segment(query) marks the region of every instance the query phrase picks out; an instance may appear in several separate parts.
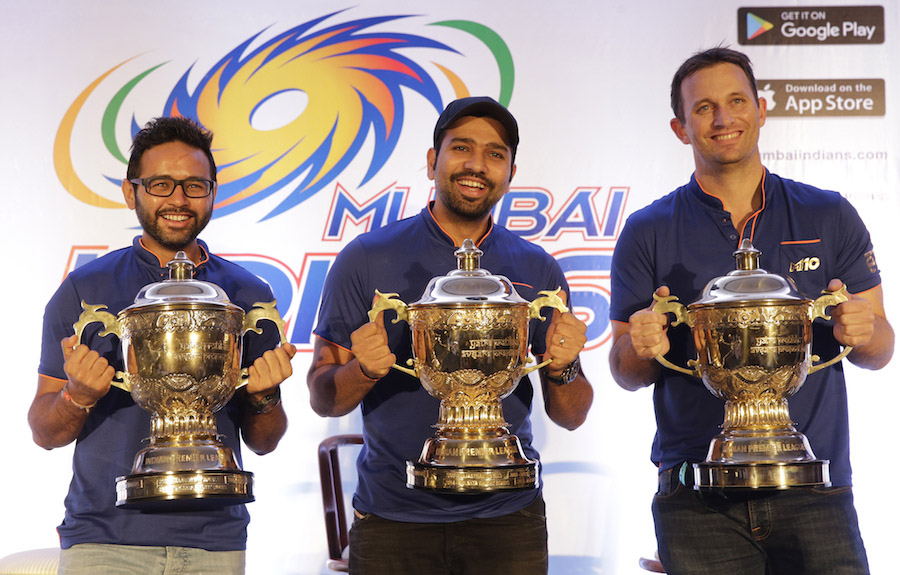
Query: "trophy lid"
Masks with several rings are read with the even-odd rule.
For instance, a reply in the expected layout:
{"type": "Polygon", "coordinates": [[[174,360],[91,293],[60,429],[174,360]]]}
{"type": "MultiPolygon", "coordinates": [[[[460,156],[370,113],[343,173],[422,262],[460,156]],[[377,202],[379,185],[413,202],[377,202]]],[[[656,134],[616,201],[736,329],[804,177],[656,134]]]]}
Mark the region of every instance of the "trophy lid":
{"type": "Polygon", "coordinates": [[[186,255],[184,251],[179,251],[167,265],[169,272],[169,278],[163,281],[150,284],[143,287],[137,295],[133,304],[122,312],[130,312],[149,307],[178,304],[201,304],[219,307],[241,309],[230,301],[226,293],[216,284],[193,279],[193,274],[196,266],[186,255]]]}
{"type": "Polygon", "coordinates": [[[458,260],[458,269],[450,271],[446,276],[439,276],[431,279],[419,301],[413,303],[409,307],[429,305],[528,305],[528,302],[517,293],[510,280],[504,276],[493,275],[488,271],[479,267],[483,252],[477,248],[471,239],[464,239],[462,247],[454,252],[458,260]]]}
{"type": "Polygon", "coordinates": [[[738,249],[733,254],[736,261],[736,269],[723,276],[714,279],[707,283],[700,298],[688,307],[771,303],[783,304],[810,302],[811,301],[800,294],[791,278],[771,273],[757,266],[761,252],[753,247],[752,242],[748,239],[743,239],[738,249]]]}

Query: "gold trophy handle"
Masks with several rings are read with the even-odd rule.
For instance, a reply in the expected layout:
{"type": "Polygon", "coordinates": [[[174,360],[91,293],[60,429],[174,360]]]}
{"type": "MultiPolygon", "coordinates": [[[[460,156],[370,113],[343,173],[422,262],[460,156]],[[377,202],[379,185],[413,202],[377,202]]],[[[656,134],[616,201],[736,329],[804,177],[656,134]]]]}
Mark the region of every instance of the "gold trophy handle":
{"type": "Polygon", "coordinates": [[[548,290],[537,292],[542,296],[537,298],[529,304],[529,310],[528,319],[536,319],[545,320],[540,313],[541,309],[545,307],[551,307],[558,310],[562,313],[567,313],[569,310],[562,300],[558,295],[562,288],[558,288],[555,290],[548,290]]]}
{"type": "MultiPolygon", "coordinates": [[[[399,293],[383,293],[376,289],[375,296],[372,307],[368,313],[368,318],[370,322],[375,322],[379,313],[386,310],[391,309],[395,311],[397,317],[391,320],[393,324],[402,321],[408,321],[407,305],[402,300],[398,299],[399,293]]],[[[407,374],[418,379],[419,377],[418,373],[413,369],[401,366],[393,363],[392,368],[407,374]]],[[[411,358],[406,364],[412,365],[411,358]]]]}
{"type": "MultiPolygon", "coordinates": [[[[251,331],[257,334],[262,334],[262,328],[257,327],[258,322],[262,320],[272,321],[277,326],[281,345],[288,343],[285,333],[285,323],[276,309],[277,299],[267,303],[263,302],[254,303],[251,310],[245,315],[242,327],[242,336],[249,331],[251,331]]],[[[249,378],[249,368],[241,368],[241,380],[235,387],[236,390],[248,384],[249,378]]]]}
{"type": "Polygon", "coordinates": [[[396,324],[400,321],[408,321],[407,305],[402,300],[398,299],[399,293],[383,293],[376,290],[372,309],[368,313],[369,322],[375,322],[379,313],[388,309],[393,309],[396,313],[397,317],[391,321],[396,324]]]}
{"type": "MultiPolygon", "coordinates": [[[[652,298],[657,302],[652,309],[654,312],[662,314],[672,313],[676,319],[669,325],[673,327],[683,323],[690,326],[690,319],[687,314],[685,306],[678,302],[678,297],[673,295],[662,297],[654,293],[652,298]]],[[[695,377],[702,377],[696,367],[696,361],[692,360],[688,362],[689,366],[693,364],[695,370],[690,370],[676,365],[667,360],[661,354],[654,357],[659,363],[668,368],[695,377]]]]}
{"type": "Polygon", "coordinates": [[[276,308],[277,299],[267,303],[263,302],[254,303],[251,310],[245,315],[242,330],[242,335],[250,331],[258,334],[262,334],[262,328],[257,327],[258,322],[262,320],[269,320],[276,324],[279,334],[281,345],[287,343],[287,339],[285,333],[285,323],[279,314],[276,308]]]}
{"type": "MultiPolygon", "coordinates": [[[[823,290],[822,295],[813,302],[811,313],[811,319],[822,318],[827,320],[832,318],[826,312],[826,308],[850,300],[846,293],[846,287],[844,284],[839,291],[834,292],[823,290]]],[[[810,356],[811,365],[808,373],[811,374],[819,370],[834,364],[840,361],[848,355],[853,350],[852,346],[845,346],[843,350],[836,356],[830,360],[819,364],[813,364],[821,359],[816,355],[810,356]]]]}
{"type": "MultiPolygon", "coordinates": [[[[533,371],[537,370],[543,367],[552,363],[553,359],[551,358],[533,366],[527,367],[521,372],[523,376],[528,374],[533,371]]],[[[529,357],[529,361],[532,361],[534,359],[529,357]]]]}
{"type": "MultiPolygon", "coordinates": [[[[77,340],[76,345],[81,345],[83,332],[87,325],[97,322],[102,323],[104,328],[98,335],[104,337],[111,334],[115,335],[121,339],[121,326],[116,316],[106,311],[99,311],[108,308],[102,304],[95,305],[87,304],[83,299],[81,303],[83,310],[77,321],[73,326],[77,340]]],[[[121,371],[116,371],[114,378],[111,382],[111,385],[130,393],[130,386],[125,381],[125,374],[121,371]]]]}
{"type": "MultiPolygon", "coordinates": [[[[418,379],[419,377],[418,373],[413,369],[401,366],[397,364],[393,364],[392,368],[407,374],[413,377],[418,379]]],[[[413,359],[407,360],[407,365],[413,365],[413,359]]]]}
{"type": "MultiPolygon", "coordinates": [[[[529,304],[529,308],[528,319],[538,319],[545,322],[545,318],[539,312],[545,307],[550,307],[556,309],[562,313],[570,312],[568,308],[558,294],[562,291],[560,286],[555,290],[551,290],[539,291],[540,296],[529,304]]],[[[524,369],[522,373],[523,376],[531,372],[550,364],[554,360],[551,358],[541,363],[524,369]]]]}

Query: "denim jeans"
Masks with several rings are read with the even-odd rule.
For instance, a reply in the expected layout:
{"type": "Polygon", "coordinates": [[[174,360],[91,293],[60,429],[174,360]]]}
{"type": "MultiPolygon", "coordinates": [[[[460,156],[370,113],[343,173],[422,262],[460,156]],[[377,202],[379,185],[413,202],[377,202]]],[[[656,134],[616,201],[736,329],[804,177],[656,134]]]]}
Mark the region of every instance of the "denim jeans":
{"type": "Polygon", "coordinates": [[[684,483],[679,480],[678,467],[660,474],[659,488],[652,505],[660,558],[669,575],[867,575],[869,570],[850,487],[822,488],[796,488],[779,491],[692,490],[692,470],[689,464],[682,476],[684,483]]]}
{"type": "Polygon", "coordinates": [[[355,575],[390,575],[411,574],[446,575],[546,575],[548,570],[547,536],[544,500],[539,496],[531,505],[517,512],[496,518],[474,519],[451,523],[406,523],[387,520],[371,514],[356,514],[350,533],[350,546],[349,571],[355,575]]]}
{"type": "Polygon", "coordinates": [[[61,551],[58,575],[244,575],[245,551],[208,551],[194,548],[178,547],[162,547],[98,544],[79,544],[61,551]]]}

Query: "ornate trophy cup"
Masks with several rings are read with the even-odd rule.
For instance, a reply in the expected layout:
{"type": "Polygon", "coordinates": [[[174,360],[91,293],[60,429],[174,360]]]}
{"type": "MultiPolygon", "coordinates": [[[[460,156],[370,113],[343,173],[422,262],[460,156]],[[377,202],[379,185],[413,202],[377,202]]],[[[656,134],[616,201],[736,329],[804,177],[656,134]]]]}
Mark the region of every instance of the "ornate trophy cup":
{"type": "Polygon", "coordinates": [[[540,292],[543,296],[530,303],[520,297],[507,277],[493,275],[479,267],[482,252],[467,238],[457,252],[458,269],[430,281],[419,301],[409,305],[395,298],[398,294],[382,294],[376,291],[376,301],[368,316],[372,322],[383,309],[393,309],[398,313],[394,323],[404,319],[411,326],[414,358],[407,363],[414,369],[393,365],[397,369],[418,378],[428,393],[441,401],[436,435],[426,441],[418,461],[407,461],[407,487],[443,492],[470,493],[536,488],[539,462],[525,458],[519,439],[508,432],[500,400],[512,393],[521,377],[549,362],[527,367],[528,323],[531,318],[541,318],[540,309],[550,306],[564,312],[568,311],[556,292],[540,292]]]}
{"type": "Polygon", "coordinates": [[[852,350],[848,347],[830,361],[816,364],[820,357],[811,354],[811,329],[814,318],[830,319],[825,310],[848,299],[844,292],[826,292],[813,302],[799,294],[792,280],[758,268],[759,253],[746,238],[735,253],[737,269],[708,283],[700,299],[685,308],[674,296],[658,299],[653,311],[675,314],[673,326],[683,322],[690,326],[698,358],[689,362],[690,370],[674,365],[660,355],[655,359],[671,369],[700,378],[712,394],[725,400],[725,416],[722,432],[712,439],[706,460],[694,466],[694,488],[769,488],[782,489],[801,486],[830,486],[828,461],[816,459],[805,436],[796,430],[788,412],[787,398],[798,392],[808,374],[838,362],[852,350]]]}
{"type": "Polygon", "coordinates": [[[194,265],[182,251],[168,264],[170,279],[145,286],[136,297],[134,303],[115,316],[102,310],[107,306],[82,304],[84,310],[74,327],[80,343],[84,327],[98,321],[106,328],[99,335],[115,334],[120,338],[126,371],[117,373],[113,385],[129,392],[136,403],[152,414],[150,445],[137,453],[131,475],[116,478],[117,507],[141,509],[178,509],[188,506],[225,506],[253,501],[252,473],[240,470],[232,450],[219,442],[214,414],[228,402],[236,389],[246,384],[246,371],[240,369],[242,337],[247,331],[262,332],[256,325],[261,318],[277,323],[284,344],[284,325],[273,303],[257,303],[247,315],[215,284],[192,279],[194,265]]]}

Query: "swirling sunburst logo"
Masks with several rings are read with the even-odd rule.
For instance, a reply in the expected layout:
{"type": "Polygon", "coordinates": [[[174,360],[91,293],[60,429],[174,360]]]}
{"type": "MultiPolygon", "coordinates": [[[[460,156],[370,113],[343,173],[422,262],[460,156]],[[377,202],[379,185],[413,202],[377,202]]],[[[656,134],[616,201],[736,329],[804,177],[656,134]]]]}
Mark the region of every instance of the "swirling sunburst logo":
{"type": "MultiPolygon", "coordinates": [[[[347,21],[319,29],[324,22],[340,13],[335,12],[302,24],[264,41],[262,30],[234,48],[209,69],[193,89],[189,89],[189,74],[196,73],[192,66],[181,77],[167,98],[161,115],[180,115],[193,118],[215,133],[214,149],[219,181],[214,218],[238,211],[281,191],[282,199],[263,219],[273,217],[299,205],[329,184],[359,155],[367,138],[374,137],[362,186],[384,166],[398,142],[405,114],[404,95],[415,93],[425,98],[439,113],[445,104],[434,78],[409,55],[421,55],[433,51],[457,52],[454,48],[422,35],[376,31],[411,16],[384,16],[347,21]],[[279,125],[259,127],[267,109],[279,101],[302,102],[295,117],[280,117],[279,125]]],[[[106,208],[124,208],[125,204],[113,201],[89,188],[77,175],[72,158],[74,125],[91,95],[117,70],[133,64],[134,56],[109,69],[85,88],[68,109],[57,132],[54,147],[54,164],[59,181],[70,194],[89,205],[106,208]]],[[[430,23],[468,33],[486,45],[496,61],[500,79],[499,102],[509,104],[515,79],[512,55],[502,38],[489,27],[465,19],[430,23]]],[[[126,97],[165,62],[143,70],[118,89],[106,106],[99,124],[104,148],[116,161],[127,164],[127,157],[116,141],[115,128],[124,114],[126,97]]],[[[453,89],[452,99],[469,95],[469,89],[458,73],[432,61],[453,89]]],[[[132,135],[141,127],[134,113],[130,113],[132,135]]],[[[122,181],[106,175],[109,184],[118,186],[122,181]]]]}

